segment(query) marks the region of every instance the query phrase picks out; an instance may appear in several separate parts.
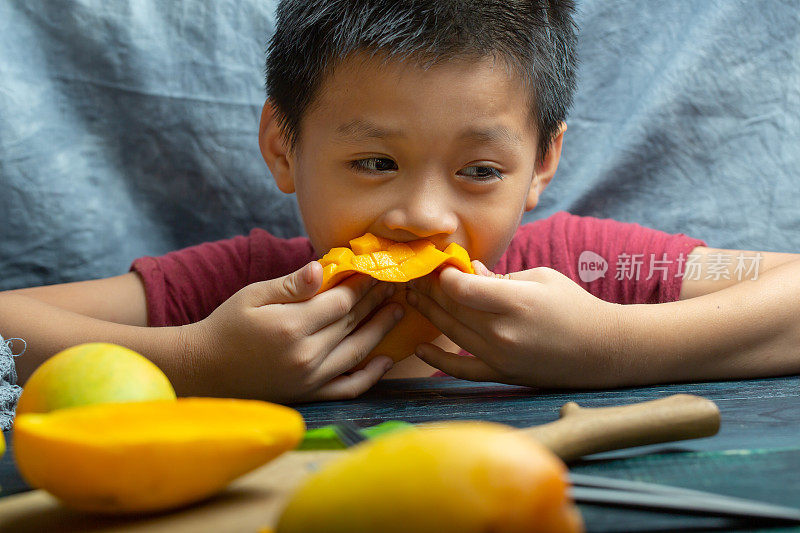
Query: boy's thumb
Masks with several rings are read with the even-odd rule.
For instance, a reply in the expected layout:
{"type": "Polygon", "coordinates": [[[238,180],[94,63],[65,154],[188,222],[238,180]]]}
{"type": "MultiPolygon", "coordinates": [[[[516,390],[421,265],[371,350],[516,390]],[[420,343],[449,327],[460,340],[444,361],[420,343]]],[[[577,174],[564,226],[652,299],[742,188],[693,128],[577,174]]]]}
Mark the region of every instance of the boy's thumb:
{"type": "Polygon", "coordinates": [[[314,296],[322,282],[322,268],[318,261],[311,261],[302,268],[285,276],[262,282],[264,291],[260,291],[260,301],[257,305],[262,305],[278,303],[289,303],[303,301],[314,296]]]}

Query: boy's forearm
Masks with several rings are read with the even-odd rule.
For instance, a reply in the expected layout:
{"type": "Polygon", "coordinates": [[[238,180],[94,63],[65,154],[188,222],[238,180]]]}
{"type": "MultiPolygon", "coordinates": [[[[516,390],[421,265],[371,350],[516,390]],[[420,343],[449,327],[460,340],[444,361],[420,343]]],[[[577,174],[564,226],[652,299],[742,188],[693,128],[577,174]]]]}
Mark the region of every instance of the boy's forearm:
{"type": "Polygon", "coordinates": [[[26,296],[15,294],[2,294],[0,298],[0,333],[5,338],[17,337],[26,340],[25,354],[15,358],[19,384],[23,384],[37,367],[48,358],[67,347],[86,342],[111,342],[127,347],[145,356],[162,369],[173,384],[178,395],[202,394],[202,382],[193,372],[197,368],[191,340],[192,327],[140,327],[104,321],[71,312],[26,296]]]}
{"type": "Polygon", "coordinates": [[[800,261],[794,261],[771,269],[754,280],[744,281],[720,291],[678,302],[618,306],[621,348],[617,355],[625,359],[618,361],[624,370],[621,375],[625,385],[714,379],[762,377],[800,373],[800,261]]]}

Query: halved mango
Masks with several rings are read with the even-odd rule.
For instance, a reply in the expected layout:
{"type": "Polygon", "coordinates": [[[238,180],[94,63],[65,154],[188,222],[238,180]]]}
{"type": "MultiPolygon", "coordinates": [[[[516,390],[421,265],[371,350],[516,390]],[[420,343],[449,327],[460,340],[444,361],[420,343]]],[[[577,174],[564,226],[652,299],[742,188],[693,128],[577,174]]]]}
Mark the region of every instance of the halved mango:
{"type": "Polygon", "coordinates": [[[378,355],[387,355],[397,362],[411,355],[418,344],[434,340],[442,334],[431,322],[412,307],[407,304],[405,283],[431,273],[441,265],[450,264],[466,273],[475,274],[467,250],[455,243],[450,243],[443,252],[427,239],[422,239],[403,243],[367,234],[349,241],[350,247],[334,247],[320,259],[323,270],[323,281],[318,293],[334,287],[344,279],[358,272],[365,274],[382,281],[398,283],[398,287],[390,300],[400,303],[404,308],[405,313],[402,319],[384,338],[356,369],[361,368],[371,359],[378,355]]]}
{"type": "Polygon", "coordinates": [[[16,418],[14,454],[21,475],[31,486],[44,489],[74,509],[107,513],[127,513],[157,511],[177,507],[203,499],[221,490],[234,479],[260,466],[299,444],[306,429],[302,417],[295,409],[262,401],[220,398],[179,398],[175,400],[98,404],[62,409],[44,414],[24,414],[16,418]]]}

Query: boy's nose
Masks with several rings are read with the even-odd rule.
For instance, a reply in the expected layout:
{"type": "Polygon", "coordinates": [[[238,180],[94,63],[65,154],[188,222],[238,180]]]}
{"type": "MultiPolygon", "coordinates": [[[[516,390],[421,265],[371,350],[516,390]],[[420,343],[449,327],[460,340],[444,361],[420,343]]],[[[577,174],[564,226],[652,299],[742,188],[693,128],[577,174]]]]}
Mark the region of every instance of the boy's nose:
{"type": "Polygon", "coordinates": [[[443,198],[442,192],[435,192],[428,187],[412,191],[404,192],[384,215],[384,225],[390,229],[399,232],[403,231],[412,234],[408,239],[427,238],[439,234],[451,235],[457,231],[458,219],[451,206],[448,198],[443,198]]]}

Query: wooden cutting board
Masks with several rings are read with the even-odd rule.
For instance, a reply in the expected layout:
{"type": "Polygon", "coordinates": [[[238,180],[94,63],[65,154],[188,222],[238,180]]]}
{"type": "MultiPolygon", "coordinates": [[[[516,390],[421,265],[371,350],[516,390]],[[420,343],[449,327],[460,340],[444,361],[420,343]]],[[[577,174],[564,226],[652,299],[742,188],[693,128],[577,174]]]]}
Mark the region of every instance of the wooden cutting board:
{"type": "MultiPolygon", "coordinates": [[[[127,518],[98,516],[69,510],[44,491],[36,490],[0,499],[0,531],[27,532],[145,532],[195,533],[200,531],[257,533],[261,528],[274,526],[286,501],[303,480],[326,463],[347,451],[322,451],[289,452],[256,470],[234,481],[220,494],[191,506],[161,514],[127,518]]],[[[586,455],[635,446],[710,436],[718,432],[720,421],[719,410],[711,400],[692,395],[679,394],[655,400],[615,407],[583,408],[571,401],[561,408],[559,421],[518,430],[538,440],[567,462],[586,455]]]]}

